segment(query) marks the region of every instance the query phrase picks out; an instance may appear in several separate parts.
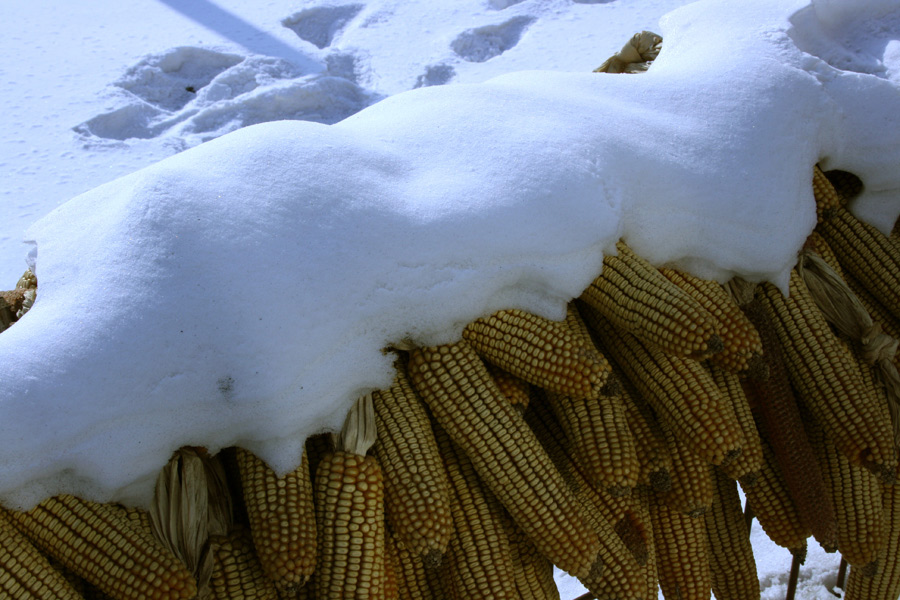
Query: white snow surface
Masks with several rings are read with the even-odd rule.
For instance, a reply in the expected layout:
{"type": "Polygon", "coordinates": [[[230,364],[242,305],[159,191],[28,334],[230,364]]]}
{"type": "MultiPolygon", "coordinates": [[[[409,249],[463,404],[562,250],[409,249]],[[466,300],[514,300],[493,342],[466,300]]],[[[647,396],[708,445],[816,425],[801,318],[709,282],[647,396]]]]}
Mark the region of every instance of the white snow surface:
{"type": "MultiPolygon", "coordinates": [[[[39,123],[31,140],[9,122],[3,135],[19,136],[0,150],[0,163],[12,168],[4,196],[45,195],[15,202],[13,218],[2,221],[0,273],[14,282],[24,263],[6,257],[17,226],[53,206],[59,193],[80,191],[185,148],[191,149],[92,190],[59,207],[27,230],[40,288],[35,308],[0,339],[0,501],[22,507],[60,491],[145,505],[157,471],[179,445],[248,446],[282,472],[296,465],[305,435],[338,426],[356,396],[390,384],[392,358],[381,349],[396,342],[441,343],[457,338],[463,324],[498,309],[520,307],[556,319],[599,271],[602,257],[621,235],[644,257],[722,279],[736,274],[781,285],[815,219],[809,179],[813,163],[858,173],[867,187],[853,210],[885,230],[900,213],[900,7],[892,0],[707,1],[683,7],[656,24],[656,17],[683,2],[597,3],[532,0],[446,3],[373,1],[342,5],[270,3],[261,13],[268,19],[281,10],[276,26],[265,30],[206,0],[180,5],[181,21],[170,21],[176,2],[152,7],[137,3],[133,10],[166,23],[148,54],[149,38],[97,35],[107,66],[80,83],[70,73],[54,89],[82,94],[39,123]],[[598,75],[588,72],[640,28],[662,32],[665,48],[650,72],[637,76],[598,75]],[[46,126],[71,115],[72,137],[65,143],[46,126]],[[102,111],[95,99],[101,80],[109,83],[102,111]]],[[[764,538],[753,536],[766,598],[777,598],[789,565],[764,538]]],[[[811,551],[799,598],[825,598],[836,558],[811,551]]],[[[4,118],[39,115],[33,101],[1,97],[12,104],[4,118]]],[[[17,25],[40,22],[38,0],[33,11],[12,16],[17,25]]],[[[577,595],[579,587],[560,578],[563,599],[577,595]]],[[[42,42],[30,51],[45,56],[54,43],[42,42]]],[[[4,42],[21,41],[27,26],[4,42]]]]}

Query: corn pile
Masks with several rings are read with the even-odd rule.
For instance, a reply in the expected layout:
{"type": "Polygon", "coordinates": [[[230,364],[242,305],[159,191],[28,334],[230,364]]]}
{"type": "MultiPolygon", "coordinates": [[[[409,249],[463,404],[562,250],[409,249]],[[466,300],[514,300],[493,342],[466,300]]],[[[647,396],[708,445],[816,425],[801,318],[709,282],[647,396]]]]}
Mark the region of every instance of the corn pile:
{"type": "MultiPolygon", "coordinates": [[[[596,598],[652,599],[660,588],[667,599],[759,599],[760,590],[737,486],[743,488],[751,511],[772,541],[802,556],[809,536],[850,562],[847,600],[895,600],[900,594],[900,498],[897,488],[900,381],[895,353],[900,332],[900,236],[886,237],[853,217],[845,207],[860,183],[846,173],[816,171],[812,177],[820,220],[792,275],[787,299],[773,285],[732,281],[726,286],[648,264],[620,241],[617,256],[606,257],[602,274],[569,306],[566,321],[554,322],[517,310],[502,311],[467,325],[459,342],[443,346],[394,348],[397,374],[392,386],[359,399],[340,434],[310,437],[299,469],[280,478],[248,450],[232,448],[210,457],[201,449],[181,449],[160,475],[151,512],[58,495],[23,513],[0,508],[0,598],[375,599],[559,598],[553,579],[553,564],[579,578],[596,598]]],[[[37,284],[30,276],[0,298],[0,330],[16,322],[37,284]]]]}

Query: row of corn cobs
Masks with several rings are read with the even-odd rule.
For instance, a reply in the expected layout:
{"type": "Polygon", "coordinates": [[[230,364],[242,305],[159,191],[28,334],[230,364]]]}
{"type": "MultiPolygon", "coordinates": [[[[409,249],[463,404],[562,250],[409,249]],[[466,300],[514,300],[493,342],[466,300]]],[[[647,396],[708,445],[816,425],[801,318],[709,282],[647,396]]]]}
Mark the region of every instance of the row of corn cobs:
{"type": "Polygon", "coordinates": [[[760,591],[737,484],[743,488],[753,513],[773,542],[802,554],[811,535],[828,550],[838,549],[850,564],[847,600],[896,600],[900,592],[900,496],[895,493],[898,465],[896,339],[900,334],[900,241],[857,221],[844,207],[859,181],[835,171],[827,178],[816,168],[814,183],[820,220],[792,275],[788,299],[772,286],[733,282],[725,286],[647,264],[620,242],[618,256],[606,258],[602,275],[569,307],[565,322],[555,322],[512,309],[469,324],[458,344],[398,350],[394,386],[359,399],[340,434],[310,437],[300,468],[280,479],[249,451],[231,448],[211,458],[200,449],[181,449],[160,476],[150,512],[59,496],[28,512],[0,511],[0,595],[15,598],[436,598],[558,598],[552,564],[578,577],[597,598],[656,598],[658,584],[666,598],[758,599],[760,591]]]}

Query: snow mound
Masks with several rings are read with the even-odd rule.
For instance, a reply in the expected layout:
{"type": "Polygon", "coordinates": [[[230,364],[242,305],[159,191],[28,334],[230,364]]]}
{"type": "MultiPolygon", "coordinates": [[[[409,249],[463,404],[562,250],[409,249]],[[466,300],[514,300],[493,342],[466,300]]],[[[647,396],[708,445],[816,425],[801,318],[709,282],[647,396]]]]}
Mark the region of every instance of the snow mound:
{"type": "MultiPolygon", "coordinates": [[[[297,465],[306,435],[340,426],[349,405],[361,394],[390,384],[392,358],[382,350],[393,343],[437,344],[457,339],[464,324],[502,308],[521,308],[551,318],[563,318],[565,303],[589,284],[620,237],[653,263],[680,266],[706,277],[768,279],[782,285],[816,219],[810,183],[814,163],[855,171],[867,185],[862,202],[878,222],[894,221],[900,209],[899,87],[886,78],[836,68],[793,44],[791,19],[809,4],[779,0],[710,0],[673,12],[663,21],[664,48],[651,72],[635,76],[533,71],[506,75],[482,84],[425,87],[389,98],[331,126],[305,121],[265,123],[230,133],[75,198],[29,229],[40,290],[34,308],[0,339],[0,501],[9,506],[26,507],[53,493],[68,492],[95,499],[147,503],[158,470],[181,445],[246,446],[283,473],[297,465]]],[[[209,95],[211,103],[235,102],[279,82],[234,95],[253,83],[235,73],[242,61],[214,74],[182,111],[209,95]]],[[[200,106],[178,126],[204,127],[200,106]]],[[[229,127],[226,113],[208,124],[216,132],[229,127]]],[[[160,94],[173,107],[181,100],[160,94]]]]}

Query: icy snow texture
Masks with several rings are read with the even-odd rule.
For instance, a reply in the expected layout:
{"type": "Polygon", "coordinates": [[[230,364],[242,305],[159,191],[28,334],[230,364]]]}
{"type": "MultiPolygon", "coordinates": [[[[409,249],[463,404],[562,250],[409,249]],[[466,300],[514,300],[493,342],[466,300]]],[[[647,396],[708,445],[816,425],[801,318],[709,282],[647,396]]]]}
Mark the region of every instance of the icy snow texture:
{"type": "Polygon", "coordinates": [[[306,435],[340,425],[349,404],[360,394],[390,384],[392,359],[380,350],[394,342],[440,343],[455,339],[466,322],[502,308],[520,307],[555,319],[599,271],[602,257],[621,235],[646,258],[722,279],[736,274],[783,283],[815,218],[810,182],[813,163],[852,170],[867,183],[863,203],[876,223],[893,222],[900,207],[900,148],[897,125],[900,90],[888,77],[840,70],[796,47],[815,27],[800,20],[807,3],[713,1],[683,7],[663,20],[664,50],[651,71],[638,77],[525,71],[477,85],[429,87],[393,96],[331,127],[309,122],[277,122],[241,129],[75,198],[32,227],[40,289],[33,311],[0,337],[0,501],[23,507],[60,490],[100,499],[147,502],[156,472],[180,445],[247,446],[282,472],[296,465],[306,435]]]}

